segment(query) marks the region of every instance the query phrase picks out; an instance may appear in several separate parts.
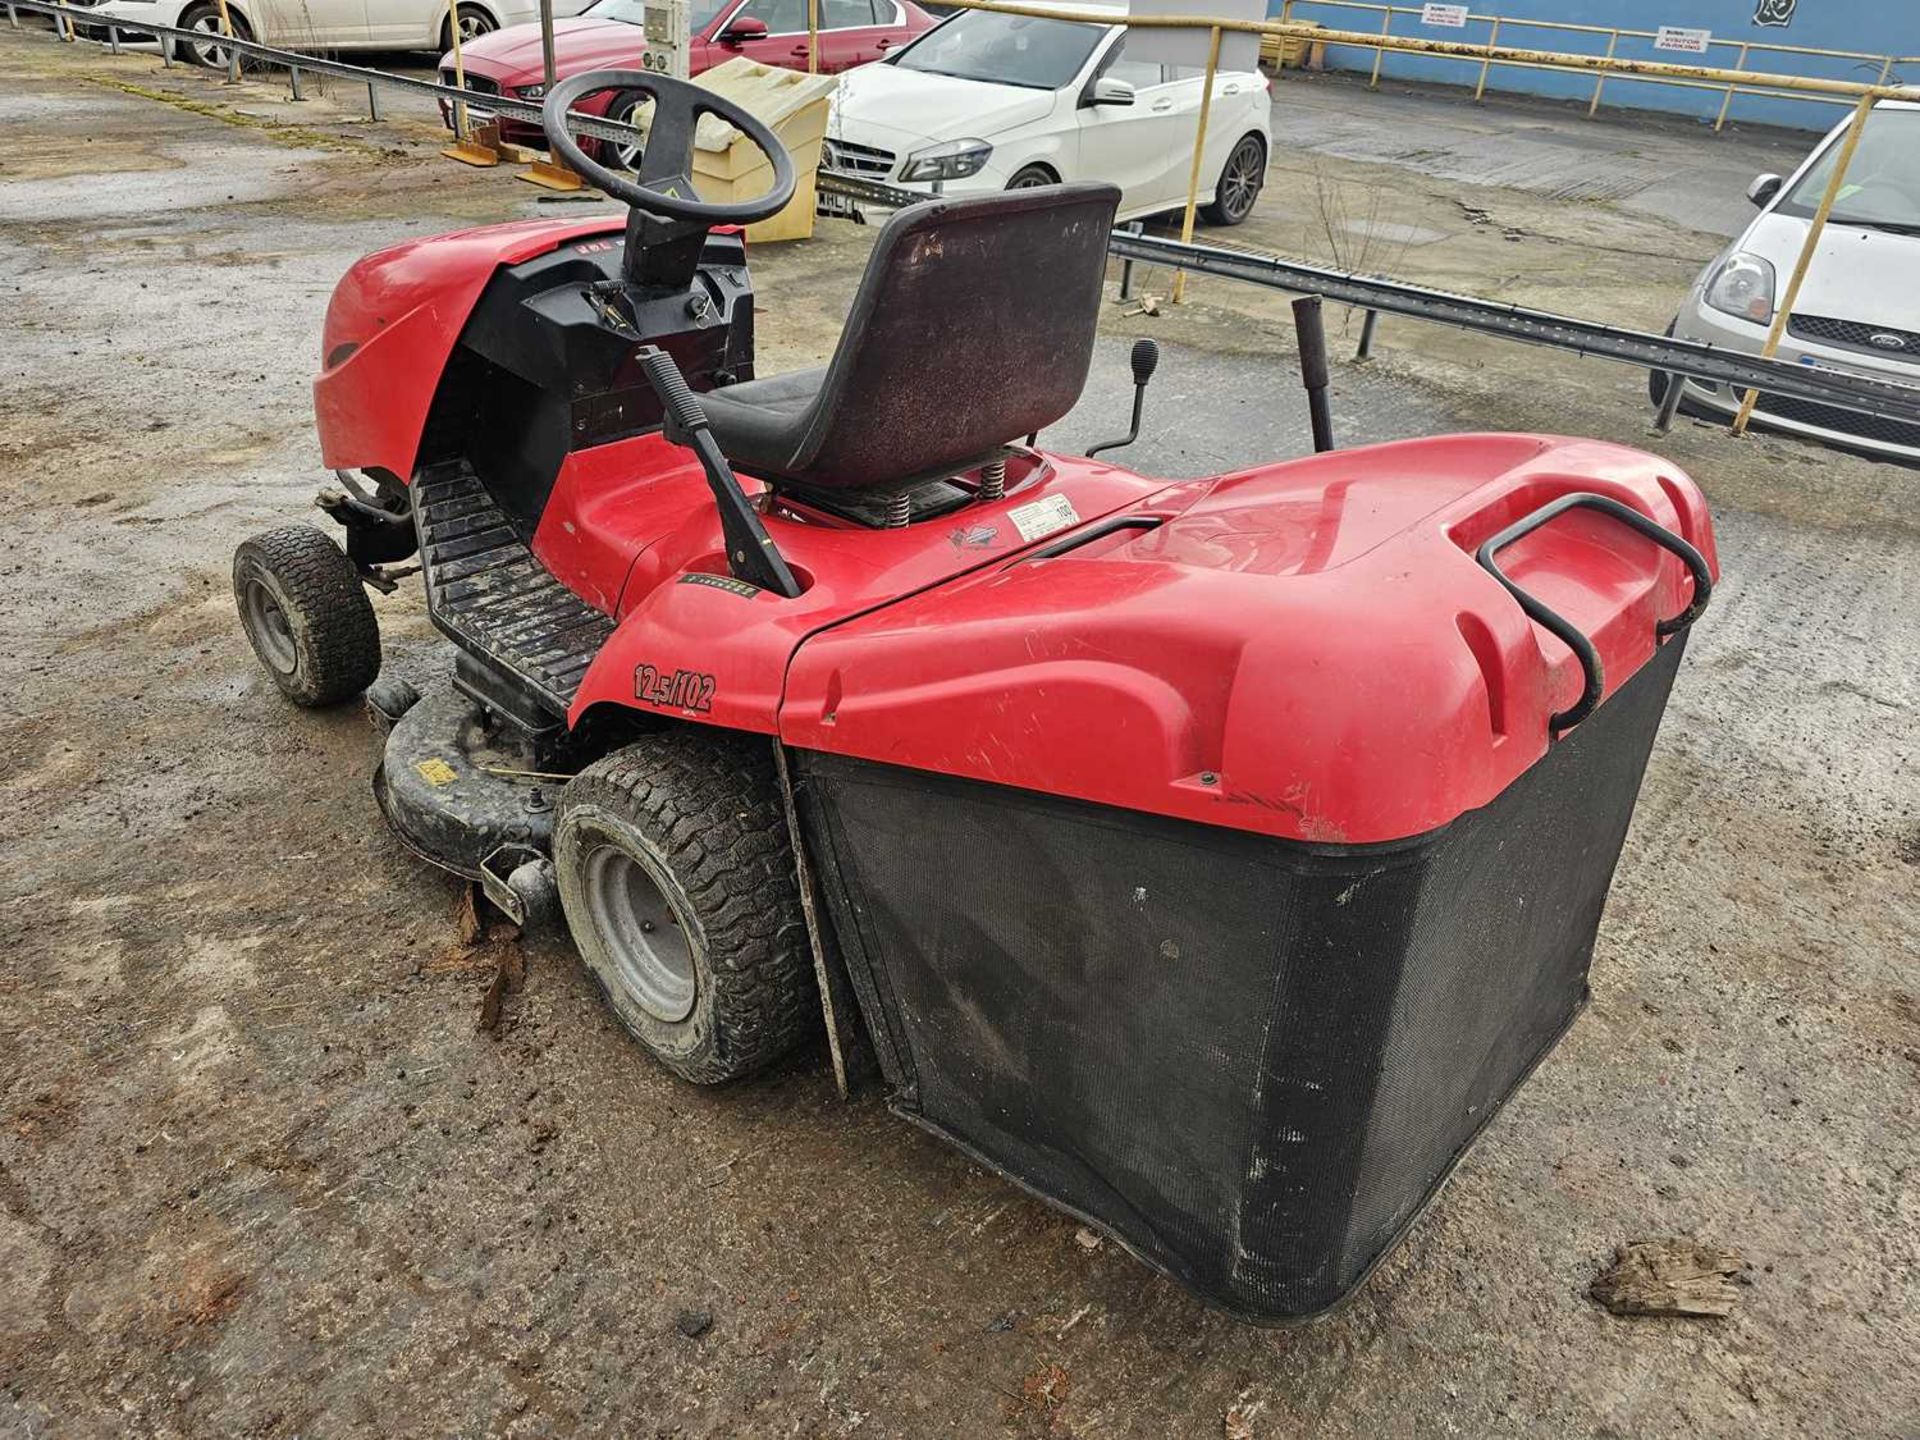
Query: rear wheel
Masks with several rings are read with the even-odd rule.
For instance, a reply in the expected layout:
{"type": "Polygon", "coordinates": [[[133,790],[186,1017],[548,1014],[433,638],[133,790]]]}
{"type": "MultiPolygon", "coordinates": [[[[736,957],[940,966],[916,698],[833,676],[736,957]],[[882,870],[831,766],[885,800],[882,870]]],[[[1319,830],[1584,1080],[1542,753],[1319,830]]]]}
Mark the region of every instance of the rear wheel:
{"type": "Polygon", "coordinates": [[[1222,226],[1238,225],[1249,217],[1264,183],[1266,164],[1266,146],[1258,136],[1250,134],[1242,138],[1229,154],[1216,185],[1215,200],[1203,209],[1204,217],[1212,224],[1222,226]]]}
{"type": "MultiPolygon", "coordinates": [[[[496,30],[498,26],[492,15],[477,5],[463,5],[459,6],[457,11],[460,27],[460,36],[463,46],[496,30]]],[[[441,42],[440,47],[443,52],[452,49],[452,37],[449,25],[443,20],[441,27],[441,42]]]]}
{"type": "Polygon", "coordinates": [[[260,534],[239,546],[234,556],[233,583],[242,626],[260,662],[286,697],[303,706],[319,708],[360,694],[376,678],[382,661],[377,623],[363,585],[351,562],[327,536],[310,526],[290,525],[260,534]]]}
{"type": "Polygon", "coordinates": [[[575,941],[621,1022],[663,1064],[690,1082],[709,1084],[740,1078],[772,1064],[818,1028],[820,1012],[793,856],[769,741],[717,731],[664,733],[618,750],[579,773],[563,790],[554,827],[554,857],[561,900],[575,941]]]}
{"type": "MultiPolygon", "coordinates": [[[[226,69],[228,62],[228,52],[218,4],[202,0],[183,11],[178,22],[180,28],[194,33],[192,38],[174,40],[178,54],[190,63],[216,69],[226,69]]],[[[229,6],[228,13],[234,37],[243,40],[252,40],[252,32],[245,18],[229,6]]]]}

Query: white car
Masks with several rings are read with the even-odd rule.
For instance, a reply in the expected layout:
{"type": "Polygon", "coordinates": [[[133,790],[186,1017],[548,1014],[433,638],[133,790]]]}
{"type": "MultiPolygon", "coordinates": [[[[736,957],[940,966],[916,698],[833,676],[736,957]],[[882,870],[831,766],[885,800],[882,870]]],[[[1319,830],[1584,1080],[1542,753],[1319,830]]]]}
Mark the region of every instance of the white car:
{"type": "MultiPolygon", "coordinates": [[[[1881,100],[1872,111],[1777,351],[1780,359],[1920,386],[1920,104],[1881,100]]],[[[1760,352],[1835,165],[1846,123],[1831,131],[1789,179],[1762,174],[1747,191],[1761,212],[1738,238],[1702,272],[1689,292],[1672,329],[1676,336],[1750,353],[1760,352]]],[[[1821,404],[1763,394],[1755,413],[1756,424],[1891,458],[1920,462],[1920,424],[1886,420],[1821,404]]],[[[1680,403],[1690,413],[1727,417],[1737,413],[1744,392],[1732,387],[1688,379],[1680,403]]],[[[1664,398],[1669,377],[1656,371],[1649,386],[1656,404],[1664,398]]]]}
{"type": "MultiPolygon", "coordinates": [[[[370,50],[447,50],[451,45],[447,0],[226,0],[235,34],[242,39],[303,51],[370,50]]],[[[107,22],[117,19],[172,26],[202,33],[207,39],[175,42],[173,53],[194,63],[223,68],[226,63],[218,0],[103,0],[87,9],[79,28],[88,38],[107,39],[107,22]]],[[[539,20],[538,0],[457,0],[462,41],[511,25],[539,20]]],[[[575,15],[585,0],[556,0],[555,15],[575,15]]],[[[122,43],[139,43],[140,37],[123,33],[122,43]]]]}
{"type": "MultiPolygon", "coordinates": [[[[964,195],[1071,181],[1107,181],[1121,186],[1121,220],[1169,211],[1185,204],[1205,71],[1137,62],[1124,55],[1125,27],[1100,21],[1126,13],[1121,6],[1079,5],[1089,22],[1040,19],[980,10],[962,11],[883,60],[846,73],[834,98],[822,162],[827,168],[910,190],[964,195]]],[[[1209,220],[1230,226],[1247,219],[1262,187],[1270,148],[1268,80],[1257,72],[1223,71],[1216,74],[1199,194],[1209,220]]],[[[859,214],[873,207],[823,194],[826,212],[859,214]]]]}

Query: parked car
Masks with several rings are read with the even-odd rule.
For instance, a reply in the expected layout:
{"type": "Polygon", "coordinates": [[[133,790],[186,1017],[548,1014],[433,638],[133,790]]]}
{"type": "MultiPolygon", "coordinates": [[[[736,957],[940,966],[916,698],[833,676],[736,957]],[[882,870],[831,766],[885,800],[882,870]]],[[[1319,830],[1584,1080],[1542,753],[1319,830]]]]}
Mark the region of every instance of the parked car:
{"type": "MultiPolygon", "coordinates": [[[[738,55],[770,65],[805,70],[808,63],[808,0],[690,0],[689,73],[695,75],[738,55]]],[[[837,72],[880,58],[935,26],[936,19],[910,0],[819,0],[818,25],[822,70],[837,72]]],[[[555,26],[555,75],[561,79],[596,68],[640,69],[644,47],[644,0],[596,0],[575,18],[555,26]]],[[[537,24],[503,31],[462,50],[468,88],[532,100],[545,94],[541,31],[537,24]]],[[[647,101],[634,91],[589,96],[576,110],[630,122],[647,101]]],[[[502,119],[502,137],[511,142],[546,148],[538,123],[502,119]]],[[[637,150],[608,146],[588,152],[603,162],[630,169],[638,159],[637,150]]],[[[452,56],[441,61],[441,81],[454,84],[452,56]]],[[[451,124],[451,105],[442,103],[442,116],[451,124]]]]}
{"type": "MultiPolygon", "coordinates": [[[[240,38],[298,50],[444,50],[451,45],[447,0],[226,0],[235,34],[240,38]]],[[[226,65],[218,0],[104,0],[90,7],[80,33],[96,39],[107,39],[107,21],[118,19],[173,26],[198,32],[207,38],[176,42],[173,53],[194,63],[220,68],[226,65]]],[[[462,42],[538,18],[538,0],[457,0],[462,42]]],[[[556,0],[556,13],[574,14],[581,0],[556,0]]],[[[122,35],[123,43],[137,43],[139,37],[122,35]]]]}
{"type": "MultiPolygon", "coordinates": [[[[1872,111],[1776,354],[1783,359],[1920,386],[1920,104],[1881,100],[1872,111]]],[[[1683,303],[1672,334],[1754,354],[1762,349],[1778,304],[1832,174],[1846,126],[1843,122],[1827,135],[1789,179],[1763,173],[1747,190],[1761,214],[1700,274],[1683,303]]],[[[1920,425],[1884,420],[1822,404],[1762,394],[1753,423],[1890,458],[1920,463],[1920,425]]],[[[1680,404],[1690,413],[1727,417],[1737,412],[1744,393],[1734,387],[1687,379],[1680,404]]],[[[1649,387],[1656,404],[1664,399],[1670,376],[1655,371],[1649,387]]]]}
{"type": "MultiPolygon", "coordinates": [[[[1099,21],[1126,14],[1120,5],[1077,5],[1088,22],[1034,18],[981,10],[962,11],[879,64],[862,67],[845,78],[836,94],[826,136],[826,166],[910,190],[964,194],[1082,180],[1104,180],[1122,187],[1122,220],[1175,209],[1186,201],[1204,70],[1128,59],[1124,27],[1099,21]]],[[[1199,195],[1209,221],[1236,225],[1249,216],[1263,184],[1270,145],[1268,80],[1256,72],[1220,71],[1215,81],[1199,195]]],[[[873,207],[823,195],[828,213],[864,213],[873,207]]]]}

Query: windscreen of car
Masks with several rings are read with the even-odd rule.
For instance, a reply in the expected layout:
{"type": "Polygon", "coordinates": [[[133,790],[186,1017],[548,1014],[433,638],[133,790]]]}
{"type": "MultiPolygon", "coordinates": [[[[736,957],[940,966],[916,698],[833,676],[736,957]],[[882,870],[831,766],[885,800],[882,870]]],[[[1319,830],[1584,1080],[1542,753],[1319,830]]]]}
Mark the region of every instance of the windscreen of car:
{"type": "MultiPolygon", "coordinates": [[[[638,26],[644,26],[646,7],[642,0],[595,0],[581,12],[594,19],[615,21],[638,26]]],[[[690,33],[697,36],[732,0],[692,0],[688,7],[690,33]]]]}
{"type": "Polygon", "coordinates": [[[971,80],[1047,90],[1062,88],[1075,78],[1107,30],[1101,25],[1017,16],[974,9],[961,14],[923,36],[898,56],[897,67],[971,80]]]}
{"type": "MultiPolygon", "coordinates": [[[[1920,110],[1878,108],[1870,113],[1855,155],[1845,174],[1830,217],[1832,222],[1902,230],[1920,229],[1920,110]]],[[[1777,212],[1806,219],[1814,215],[1829,184],[1845,140],[1843,131],[1777,206],[1777,212]]]]}

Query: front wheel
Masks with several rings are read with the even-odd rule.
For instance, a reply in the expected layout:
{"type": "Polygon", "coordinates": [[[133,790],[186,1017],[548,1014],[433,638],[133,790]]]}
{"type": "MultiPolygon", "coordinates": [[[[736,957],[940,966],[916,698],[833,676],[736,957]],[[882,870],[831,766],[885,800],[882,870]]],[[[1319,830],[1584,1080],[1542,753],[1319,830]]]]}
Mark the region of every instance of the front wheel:
{"type": "Polygon", "coordinates": [[[1203,213],[1209,223],[1220,226],[1233,226],[1242,223],[1249,217],[1264,183],[1266,164],[1266,146],[1257,135],[1247,135],[1240,140],[1229,154],[1216,185],[1214,201],[1205,207],[1203,213]]]}
{"type": "Polygon", "coordinates": [[[665,1066],[686,1080],[709,1085],[743,1077],[770,1066],[818,1028],[820,1011],[793,855],[769,739],[701,729],[658,734],[613,752],[574,776],[562,793],[554,824],[554,861],[562,904],[576,944],[623,1025],[665,1066]]]}
{"type": "Polygon", "coordinates": [[[242,626],[261,664],[288,698],[305,707],[327,706],[361,694],[380,672],[381,652],[376,618],[354,565],[327,536],[309,525],[287,525],[251,538],[236,549],[233,566],[233,585],[242,626]]]}
{"type": "Polygon", "coordinates": [[[1024,167],[1012,176],[1006,188],[1010,190],[1020,190],[1030,188],[1039,188],[1060,183],[1057,177],[1046,167],[1037,164],[1024,167]]]}

